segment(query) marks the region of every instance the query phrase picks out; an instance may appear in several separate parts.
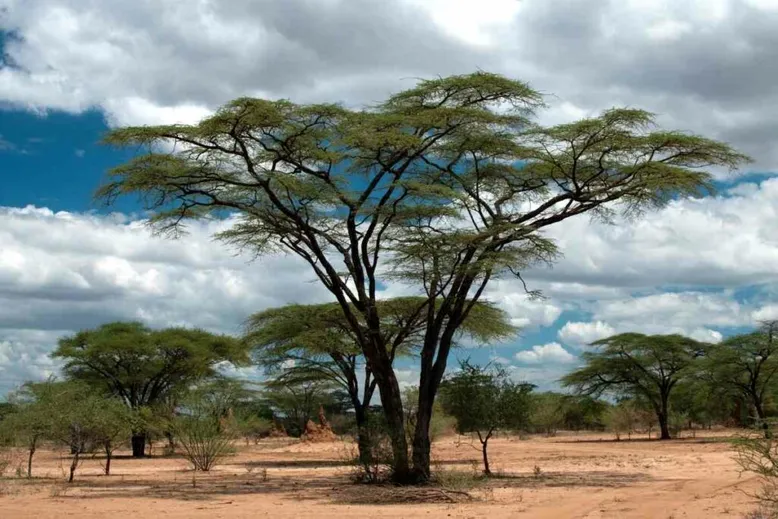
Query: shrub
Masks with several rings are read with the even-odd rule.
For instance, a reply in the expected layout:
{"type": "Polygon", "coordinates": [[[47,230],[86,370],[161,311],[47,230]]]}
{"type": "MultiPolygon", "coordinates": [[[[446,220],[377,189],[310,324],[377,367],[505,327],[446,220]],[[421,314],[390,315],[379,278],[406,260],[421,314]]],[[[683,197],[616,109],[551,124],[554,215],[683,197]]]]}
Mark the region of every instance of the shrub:
{"type": "Polygon", "coordinates": [[[759,491],[754,497],[759,500],[761,505],[760,512],[763,517],[773,518],[778,517],[778,442],[771,438],[756,437],[758,438],[742,438],[735,441],[734,446],[736,454],[736,461],[743,471],[755,473],[760,477],[762,485],[759,491]]]}
{"type": "Polygon", "coordinates": [[[195,471],[208,471],[222,461],[224,457],[232,452],[232,441],[235,437],[238,429],[235,419],[230,413],[224,414],[218,406],[214,406],[212,401],[199,393],[194,393],[190,398],[181,408],[179,414],[172,419],[170,427],[183,451],[184,456],[190,463],[195,471]]]}

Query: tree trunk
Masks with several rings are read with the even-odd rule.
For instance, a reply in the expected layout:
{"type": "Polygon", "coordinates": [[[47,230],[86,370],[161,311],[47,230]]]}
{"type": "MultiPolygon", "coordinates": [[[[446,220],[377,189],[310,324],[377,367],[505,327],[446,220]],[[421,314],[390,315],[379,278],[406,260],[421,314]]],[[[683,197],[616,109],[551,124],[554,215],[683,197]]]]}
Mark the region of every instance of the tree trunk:
{"type": "Polygon", "coordinates": [[[378,387],[392,448],[393,459],[392,474],[392,480],[397,483],[406,484],[413,482],[409,464],[407,438],[406,440],[404,417],[401,394],[398,382],[390,363],[388,366],[380,366],[370,365],[378,387]]]}
{"type": "Polygon", "coordinates": [[[446,331],[438,342],[435,336],[425,338],[425,345],[422,352],[422,356],[417,417],[413,441],[413,483],[424,483],[430,480],[431,442],[429,431],[435,397],[446,368],[446,360],[451,347],[453,334],[453,329],[446,331]],[[433,362],[432,356],[437,348],[437,361],[433,362]]]}
{"type": "Polygon", "coordinates": [[[106,476],[110,475],[110,470],[113,450],[110,442],[106,442],[105,445],[106,460],[104,472],[106,476]]]}
{"type": "MultiPolygon", "coordinates": [[[[175,445],[175,439],[173,435],[170,431],[166,431],[164,434],[168,441],[168,448],[171,454],[175,452],[176,443],[175,445]]],[[[248,438],[247,440],[247,445],[248,443],[248,438]]]]}
{"type": "Polygon", "coordinates": [[[364,468],[367,473],[370,473],[372,462],[372,454],[370,440],[370,434],[367,425],[367,413],[357,398],[353,403],[355,411],[355,420],[357,428],[357,441],[359,462],[364,468]]]}
{"type": "Polygon", "coordinates": [[[492,474],[490,470],[489,462],[487,452],[487,448],[489,437],[488,437],[480,443],[482,443],[482,454],[484,466],[484,474],[487,476],[491,476],[492,474]]]}
{"type": "Polygon", "coordinates": [[[30,478],[32,477],[31,470],[32,472],[32,465],[33,457],[36,451],[36,442],[34,441],[30,446],[29,450],[27,468],[27,477],[30,478]]]}
{"type": "Polygon", "coordinates": [[[658,417],[660,429],[660,440],[664,440],[671,439],[671,433],[670,435],[668,420],[666,415],[662,413],[658,417]]]}
{"type": "Polygon", "coordinates": [[[145,433],[134,433],[131,438],[132,454],[133,458],[141,458],[145,457],[146,453],[145,451],[147,438],[145,433]]]}
{"type": "Polygon", "coordinates": [[[660,440],[666,440],[671,439],[671,436],[669,428],[669,414],[668,410],[669,390],[663,394],[661,394],[659,406],[655,406],[660,430],[660,440]]]}
{"type": "Polygon", "coordinates": [[[761,427],[765,439],[770,439],[772,435],[769,429],[764,411],[761,400],[755,396],[754,399],[754,405],[760,427],[761,427]]]}
{"type": "Polygon", "coordinates": [[[429,432],[433,402],[430,399],[427,391],[422,392],[420,388],[418,407],[413,442],[413,453],[412,457],[413,461],[414,482],[420,483],[428,481],[431,475],[430,471],[431,457],[431,443],[429,432]]]}
{"type": "Polygon", "coordinates": [[[69,477],[68,481],[69,483],[73,482],[75,472],[79,462],[80,449],[76,448],[76,452],[73,456],[70,467],[69,477]]]}

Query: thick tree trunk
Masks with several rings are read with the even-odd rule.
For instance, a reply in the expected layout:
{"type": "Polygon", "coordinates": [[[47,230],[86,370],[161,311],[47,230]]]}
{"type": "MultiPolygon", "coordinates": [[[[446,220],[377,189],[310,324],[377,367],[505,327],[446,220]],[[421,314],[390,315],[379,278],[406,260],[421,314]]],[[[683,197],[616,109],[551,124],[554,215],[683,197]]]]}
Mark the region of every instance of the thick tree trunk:
{"type": "Polygon", "coordinates": [[[355,418],[357,429],[357,441],[359,462],[368,473],[372,465],[372,453],[370,439],[370,435],[367,422],[367,414],[364,408],[358,400],[353,403],[355,410],[355,418]]]}
{"type": "Polygon", "coordinates": [[[436,395],[446,368],[446,360],[452,344],[453,329],[446,331],[439,341],[434,337],[425,339],[426,343],[422,352],[418,407],[416,424],[413,442],[413,483],[423,483],[429,481],[431,474],[430,468],[431,456],[431,441],[429,432],[434,402],[436,395]],[[437,349],[437,361],[433,363],[433,354],[437,349]]]}
{"type": "Polygon", "coordinates": [[[669,428],[669,411],[668,407],[669,395],[669,390],[660,396],[660,402],[658,407],[655,407],[660,430],[660,440],[666,440],[671,439],[671,436],[669,428]]]}
{"type": "Polygon", "coordinates": [[[431,459],[431,441],[429,433],[433,402],[431,401],[427,391],[422,392],[420,389],[417,415],[413,441],[413,464],[414,480],[419,483],[428,481],[431,475],[430,469],[431,459]]]}
{"type": "Polygon", "coordinates": [[[666,414],[660,413],[658,417],[659,424],[660,428],[660,440],[666,440],[671,439],[671,433],[670,435],[668,420],[666,414]]]}
{"type": "Polygon", "coordinates": [[[145,433],[134,433],[131,438],[132,454],[133,458],[141,458],[145,457],[146,453],[146,445],[147,439],[145,433]]]}
{"type": "Polygon", "coordinates": [[[408,453],[401,393],[397,379],[391,366],[370,366],[378,386],[391,444],[393,457],[392,480],[397,483],[406,484],[413,482],[409,464],[408,453]]]}

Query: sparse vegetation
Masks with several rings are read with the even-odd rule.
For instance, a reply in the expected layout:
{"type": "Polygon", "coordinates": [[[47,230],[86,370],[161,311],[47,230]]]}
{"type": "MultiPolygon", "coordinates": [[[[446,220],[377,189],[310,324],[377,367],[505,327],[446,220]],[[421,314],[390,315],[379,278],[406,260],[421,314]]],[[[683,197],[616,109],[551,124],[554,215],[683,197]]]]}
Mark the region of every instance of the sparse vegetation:
{"type": "Polygon", "coordinates": [[[444,411],[456,418],[458,433],[475,433],[481,445],[484,475],[492,475],[488,454],[488,443],[496,431],[518,430],[529,425],[530,407],[530,394],[534,387],[530,384],[518,384],[509,380],[507,372],[498,368],[482,368],[465,361],[460,364],[460,370],[448,378],[441,387],[441,399],[444,411]]]}

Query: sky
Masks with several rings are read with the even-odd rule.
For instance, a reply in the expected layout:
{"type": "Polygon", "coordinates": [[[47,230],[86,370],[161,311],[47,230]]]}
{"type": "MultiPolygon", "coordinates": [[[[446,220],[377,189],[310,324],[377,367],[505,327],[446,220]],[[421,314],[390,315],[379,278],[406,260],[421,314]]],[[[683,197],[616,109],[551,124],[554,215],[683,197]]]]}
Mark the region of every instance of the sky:
{"type": "MultiPolygon", "coordinates": [[[[133,199],[107,209],[91,202],[105,172],[132,154],[99,144],[106,130],[126,124],[194,123],[229,100],[244,95],[302,102],[333,101],[353,107],[366,106],[423,78],[485,70],[524,80],[546,95],[548,108],[539,113],[539,123],[555,124],[593,115],[613,106],[641,107],[655,112],[661,125],[724,140],[755,159],[747,169],[732,173],[716,171],[718,194],[699,199],[678,201],[636,220],[603,224],[579,216],[549,230],[564,255],[552,268],[536,268],[524,275],[531,288],[543,291],[544,300],[529,300],[515,280],[493,282],[486,296],[501,306],[522,330],[515,340],[479,348],[463,347],[455,355],[508,365],[516,377],[547,389],[579,362],[578,356],[594,340],[624,331],[682,334],[714,342],[778,314],[778,88],[778,0],[343,0],[102,0],[0,0],[0,396],[24,381],[58,373],[58,364],[47,356],[60,336],[115,320],[140,320],[151,326],[201,326],[216,332],[237,333],[248,314],[277,305],[329,301],[305,264],[291,256],[272,256],[253,261],[210,239],[226,222],[193,224],[186,240],[166,240],[151,236],[133,199]]],[[[412,383],[417,373],[409,362],[397,370],[403,383],[412,383]]]]}

